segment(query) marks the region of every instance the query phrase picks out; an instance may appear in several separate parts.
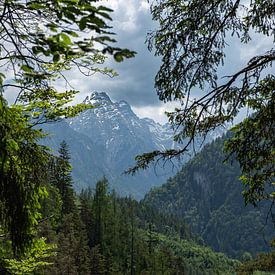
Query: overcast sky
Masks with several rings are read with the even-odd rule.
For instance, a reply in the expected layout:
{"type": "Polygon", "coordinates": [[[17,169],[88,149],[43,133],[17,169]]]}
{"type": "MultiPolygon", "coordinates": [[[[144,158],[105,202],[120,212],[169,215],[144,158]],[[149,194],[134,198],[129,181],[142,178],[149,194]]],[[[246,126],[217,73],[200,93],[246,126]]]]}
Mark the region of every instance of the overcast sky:
{"type": "MultiPolygon", "coordinates": [[[[166,122],[165,110],[172,110],[174,104],[165,105],[159,101],[154,88],[154,78],[160,64],[160,60],[149,52],[145,43],[146,38],[146,34],[156,26],[156,22],[152,21],[147,0],[109,0],[107,5],[111,7],[114,11],[112,15],[114,30],[118,42],[118,46],[136,51],[137,53],[136,57],[125,61],[121,63],[116,63],[112,61],[108,62],[108,65],[117,71],[119,76],[115,78],[109,78],[106,76],[98,75],[94,76],[89,79],[83,77],[79,74],[72,72],[70,76],[73,86],[81,91],[77,98],[77,102],[81,101],[93,91],[103,91],[108,93],[113,101],[126,100],[137,114],[142,117],[150,117],[157,121],[162,123],[166,122]]],[[[235,71],[242,68],[250,58],[257,54],[263,53],[270,49],[272,41],[255,36],[251,43],[245,46],[240,45],[239,41],[230,39],[230,46],[226,49],[227,58],[224,66],[221,70],[221,75],[233,73],[235,71]]]]}
{"type": "MultiPolygon", "coordinates": [[[[154,88],[154,78],[160,65],[160,59],[154,56],[154,54],[149,52],[145,43],[147,33],[155,29],[158,23],[152,21],[147,0],[102,0],[103,4],[110,7],[115,11],[112,14],[113,21],[111,22],[118,42],[115,46],[136,51],[137,54],[135,58],[128,59],[121,63],[116,63],[113,59],[109,59],[105,65],[113,69],[120,75],[112,78],[99,74],[92,76],[88,78],[82,75],[76,69],[68,72],[67,77],[72,87],[80,91],[76,98],[75,103],[81,102],[94,91],[106,92],[113,101],[125,100],[130,104],[137,115],[141,117],[149,117],[161,123],[165,123],[167,120],[163,112],[171,110],[175,107],[175,103],[165,104],[159,101],[154,88]]],[[[230,74],[239,70],[255,55],[264,53],[274,47],[274,43],[271,38],[267,38],[257,35],[253,35],[252,41],[247,45],[241,45],[237,39],[227,38],[229,46],[226,50],[226,55],[225,66],[219,70],[221,76],[230,74]]],[[[9,102],[12,102],[16,94],[10,93],[6,96],[9,102]]],[[[274,70],[274,67],[269,70],[274,70]]]]}
{"type": "MultiPolygon", "coordinates": [[[[137,52],[136,57],[125,61],[121,63],[117,63],[111,60],[106,64],[120,74],[118,77],[112,78],[98,74],[89,78],[83,76],[79,73],[75,71],[71,71],[69,75],[70,81],[74,88],[79,89],[81,94],[77,95],[76,102],[82,102],[84,98],[93,91],[102,91],[107,92],[113,101],[126,100],[140,117],[150,117],[157,121],[162,123],[166,122],[166,117],[164,111],[172,108],[174,104],[165,105],[159,101],[154,88],[154,78],[161,61],[149,52],[145,43],[146,38],[146,34],[156,26],[156,22],[152,21],[147,0],[109,0],[103,4],[110,6],[114,11],[112,15],[113,21],[113,30],[116,34],[117,46],[130,49],[137,52]]],[[[263,53],[269,49],[271,45],[271,40],[256,37],[248,46],[241,46],[237,40],[230,40],[230,46],[226,51],[227,57],[224,68],[221,69],[221,74],[229,74],[239,69],[252,57],[256,54],[263,53]]]]}
{"type": "Polygon", "coordinates": [[[159,101],[154,88],[154,77],[160,64],[159,59],[149,52],[145,43],[147,33],[155,27],[151,17],[147,0],[112,0],[107,3],[114,11],[112,15],[113,21],[113,30],[116,34],[117,45],[121,47],[136,51],[137,53],[136,57],[126,60],[121,63],[117,63],[112,60],[106,64],[117,72],[119,76],[114,78],[110,78],[106,76],[97,75],[88,80],[75,73],[70,74],[70,78],[74,78],[72,81],[73,86],[78,87],[81,91],[77,98],[78,102],[93,91],[103,91],[108,93],[113,101],[125,100],[129,103],[137,114],[142,117],[147,116],[161,122],[165,121],[164,111],[166,107],[159,101]]]}

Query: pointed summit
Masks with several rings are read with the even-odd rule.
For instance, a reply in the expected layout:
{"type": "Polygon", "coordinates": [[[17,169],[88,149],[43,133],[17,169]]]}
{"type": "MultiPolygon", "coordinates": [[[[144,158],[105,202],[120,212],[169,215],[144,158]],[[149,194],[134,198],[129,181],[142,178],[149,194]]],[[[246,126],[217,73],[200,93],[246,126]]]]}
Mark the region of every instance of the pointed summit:
{"type": "Polygon", "coordinates": [[[92,92],[90,96],[87,96],[83,102],[85,104],[100,105],[104,105],[108,104],[108,105],[113,103],[110,99],[108,95],[104,92],[92,92]]]}
{"type": "Polygon", "coordinates": [[[112,104],[112,102],[109,97],[105,92],[93,92],[90,97],[90,102],[93,104],[104,104],[102,103],[108,104],[112,104]]]}

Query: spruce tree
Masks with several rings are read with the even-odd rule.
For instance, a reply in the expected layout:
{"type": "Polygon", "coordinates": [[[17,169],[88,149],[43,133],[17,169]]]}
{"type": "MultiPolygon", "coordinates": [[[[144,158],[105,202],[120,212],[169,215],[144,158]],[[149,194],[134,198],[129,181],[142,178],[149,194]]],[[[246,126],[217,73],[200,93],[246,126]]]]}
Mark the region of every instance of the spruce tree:
{"type": "Polygon", "coordinates": [[[92,190],[93,189],[89,188],[88,189],[82,190],[79,196],[80,208],[79,207],[80,212],[80,216],[81,222],[82,222],[87,233],[88,239],[88,244],[91,249],[94,244],[94,236],[95,220],[93,217],[93,197],[92,190]]]}
{"type": "Polygon", "coordinates": [[[59,232],[57,236],[58,239],[57,244],[57,254],[54,260],[54,265],[49,267],[46,274],[65,274],[69,275],[80,274],[89,274],[90,265],[90,261],[89,256],[90,252],[89,248],[87,244],[87,235],[80,220],[74,212],[70,214],[66,214],[62,219],[62,224],[60,224],[59,232]]]}
{"type": "Polygon", "coordinates": [[[70,164],[70,156],[69,149],[67,143],[63,140],[60,145],[59,152],[58,150],[59,155],[56,159],[55,164],[53,175],[53,181],[54,185],[58,188],[63,204],[62,205],[62,215],[68,214],[74,212],[76,209],[74,201],[74,199],[73,182],[71,172],[72,168],[70,164]]]}
{"type": "Polygon", "coordinates": [[[104,247],[103,241],[104,239],[104,216],[106,211],[107,197],[108,180],[104,177],[103,179],[97,182],[96,187],[94,198],[94,203],[93,207],[95,216],[95,237],[94,242],[95,240],[95,245],[99,245],[100,249],[101,249],[101,253],[103,253],[104,247]]]}
{"type": "Polygon", "coordinates": [[[102,274],[106,274],[106,267],[105,260],[104,256],[100,253],[100,249],[99,246],[94,246],[96,247],[92,248],[90,257],[91,261],[91,265],[90,268],[91,274],[96,274],[100,275],[102,274]]]}

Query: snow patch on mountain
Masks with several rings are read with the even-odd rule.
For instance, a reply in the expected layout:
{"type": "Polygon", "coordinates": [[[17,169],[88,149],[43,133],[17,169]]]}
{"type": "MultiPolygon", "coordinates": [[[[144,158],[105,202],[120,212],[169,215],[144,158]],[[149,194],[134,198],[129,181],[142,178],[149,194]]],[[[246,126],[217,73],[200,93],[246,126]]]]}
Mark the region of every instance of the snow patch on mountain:
{"type": "MultiPolygon", "coordinates": [[[[130,105],[125,101],[113,102],[105,92],[94,92],[87,96],[83,102],[85,104],[93,105],[93,108],[86,110],[78,116],[73,118],[67,119],[68,127],[71,128],[71,135],[68,128],[67,135],[63,138],[71,140],[73,163],[73,174],[78,179],[79,185],[85,187],[90,185],[94,186],[99,177],[106,176],[109,180],[112,188],[122,195],[132,195],[136,198],[140,198],[153,187],[160,185],[177,172],[168,165],[159,167],[152,167],[133,176],[126,176],[122,173],[135,164],[135,157],[143,153],[158,150],[162,150],[174,148],[181,146],[173,141],[173,130],[170,124],[166,124],[162,125],[149,118],[139,118],[133,111],[130,105]],[[87,146],[81,146],[81,150],[73,144],[84,144],[87,143],[87,146]],[[73,138],[79,138],[80,140],[73,142],[73,138]]],[[[61,129],[59,133],[60,139],[63,133],[61,129]]],[[[219,134],[213,132],[213,136],[210,139],[219,134]]],[[[182,161],[187,161],[187,157],[182,161]]],[[[58,131],[58,125],[55,130],[58,131]]]]}

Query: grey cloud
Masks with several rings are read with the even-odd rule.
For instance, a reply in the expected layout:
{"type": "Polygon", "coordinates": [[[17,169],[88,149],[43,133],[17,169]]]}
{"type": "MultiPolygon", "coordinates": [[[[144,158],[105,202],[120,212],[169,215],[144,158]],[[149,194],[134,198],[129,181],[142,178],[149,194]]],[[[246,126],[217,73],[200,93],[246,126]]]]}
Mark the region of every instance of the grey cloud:
{"type": "Polygon", "coordinates": [[[99,86],[95,85],[91,81],[91,89],[98,89],[108,92],[111,98],[115,100],[125,99],[131,106],[156,105],[160,104],[154,88],[154,77],[160,64],[159,60],[153,54],[148,51],[145,41],[147,32],[153,28],[153,23],[149,11],[142,10],[138,10],[140,6],[139,1],[131,1],[131,7],[129,8],[135,9],[134,22],[129,21],[129,24],[135,23],[134,29],[127,30],[127,18],[125,16],[127,7],[124,0],[124,4],[120,3],[119,6],[120,8],[114,12],[113,16],[114,22],[114,32],[117,33],[116,37],[118,46],[136,51],[137,53],[136,57],[125,61],[121,63],[117,63],[113,61],[108,64],[119,73],[119,76],[113,79],[102,78],[99,86]],[[122,21],[126,30],[123,30],[123,26],[120,25],[122,21]]]}
{"type": "MultiPolygon", "coordinates": [[[[70,75],[79,78],[78,84],[81,93],[78,97],[84,99],[87,94],[93,91],[104,91],[108,93],[113,100],[117,101],[122,99],[127,101],[131,105],[138,108],[152,106],[160,106],[161,104],[156,94],[154,87],[154,78],[160,65],[160,59],[156,57],[148,51],[145,41],[147,32],[155,28],[156,23],[152,22],[150,12],[139,8],[142,1],[132,0],[112,0],[114,4],[113,23],[114,27],[113,30],[116,34],[117,44],[119,47],[128,48],[137,52],[136,57],[125,61],[121,63],[117,63],[111,60],[105,64],[119,72],[119,76],[111,79],[105,76],[98,75],[89,79],[84,78],[74,72],[70,75]]],[[[244,54],[255,49],[260,49],[263,47],[257,47],[262,41],[258,39],[254,40],[252,44],[246,45],[241,45],[237,39],[227,38],[230,45],[226,50],[226,55],[225,66],[218,70],[220,76],[228,75],[233,73],[242,68],[247,61],[244,54]]],[[[195,96],[202,92],[196,90],[195,96]]]]}

